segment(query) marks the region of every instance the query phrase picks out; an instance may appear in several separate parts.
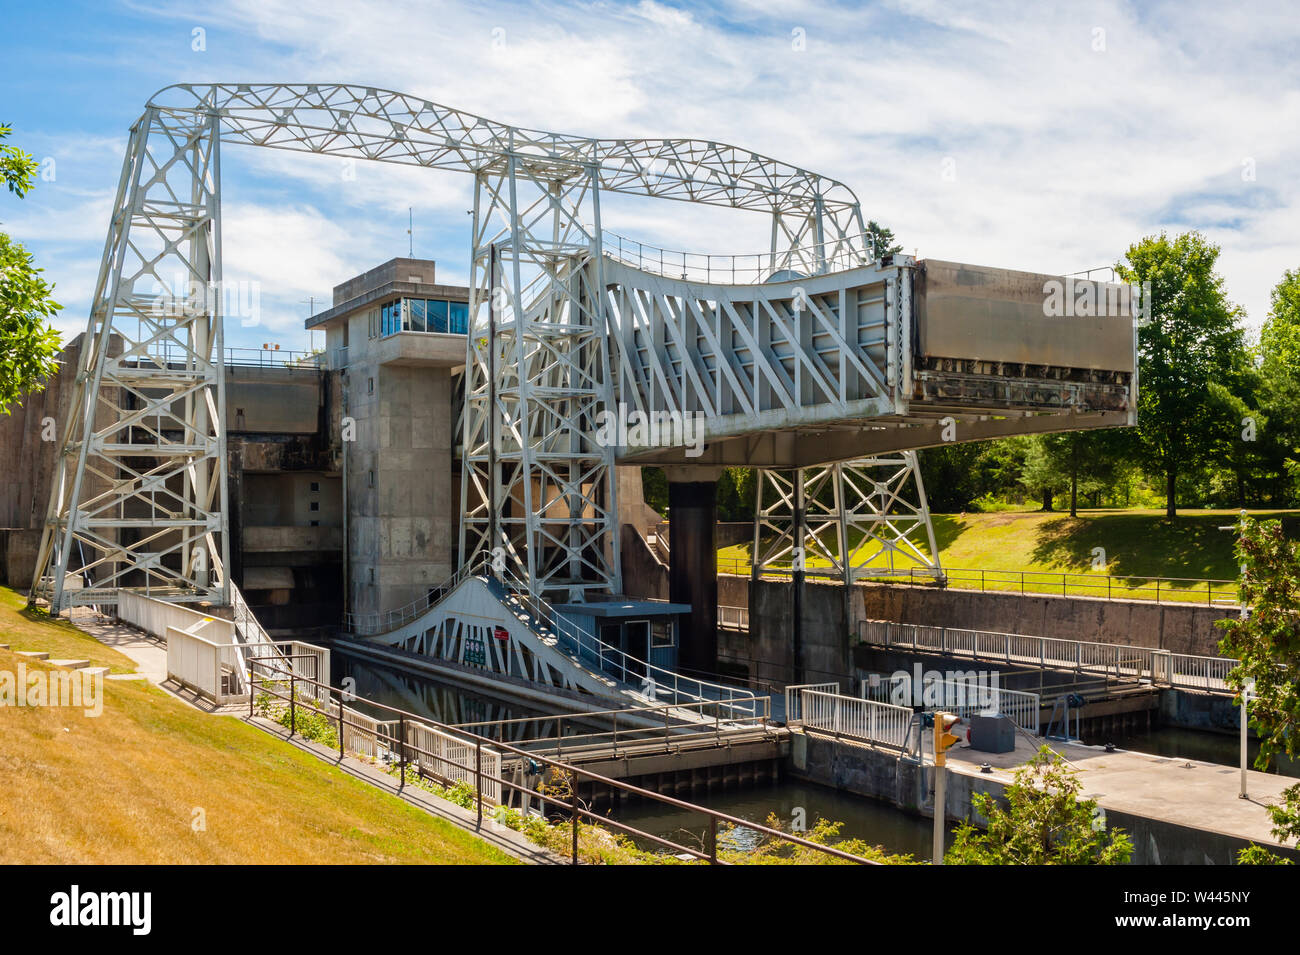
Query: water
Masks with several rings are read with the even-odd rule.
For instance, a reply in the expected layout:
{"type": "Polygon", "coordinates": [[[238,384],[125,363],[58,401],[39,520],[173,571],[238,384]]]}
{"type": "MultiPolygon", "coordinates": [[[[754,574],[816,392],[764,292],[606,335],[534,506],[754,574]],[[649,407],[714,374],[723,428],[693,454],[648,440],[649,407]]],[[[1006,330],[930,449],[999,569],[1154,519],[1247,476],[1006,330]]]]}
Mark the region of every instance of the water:
{"type": "MultiPolygon", "coordinates": [[[[819,817],[843,824],[839,831],[840,838],[858,838],[896,854],[910,854],[921,861],[929,859],[932,848],[932,820],[906,813],[884,802],[812,784],[789,780],[782,782],[709,795],[706,801],[709,808],[749,821],[766,824],[768,814],[774,814],[788,832],[797,809],[802,809],[806,827],[811,829],[819,817]]],[[[626,803],[615,811],[615,819],[648,833],[688,846],[703,848],[708,830],[708,817],[648,801],[626,803]]],[[[749,848],[756,842],[759,833],[738,828],[731,836],[734,848],[749,848]]]]}
{"type": "Polygon", "coordinates": [[[541,711],[528,708],[513,700],[507,700],[469,689],[437,682],[396,668],[373,663],[334,649],[331,653],[332,685],[341,686],[344,679],[350,678],[356,682],[353,691],[360,699],[355,705],[359,709],[383,719],[395,718],[374,707],[368,707],[364,701],[379,703],[405,710],[447,725],[493,720],[513,719],[541,715],[541,711]]]}
{"type": "MultiPolygon", "coordinates": [[[[932,821],[900,811],[887,803],[811,784],[785,781],[709,795],[708,807],[750,821],[764,823],[771,812],[788,828],[797,808],[802,808],[808,829],[821,817],[841,824],[840,837],[859,838],[892,853],[910,853],[928,859],[931,848],[932,821]]],[[[448,724],[543,715],[538,709],[365,660],[334,650],[331,654],[333,684],[338,686],[345,677],[355,680],[354,692],[363,699],[399,708],[448,724]]],[[[708,825],[705,817],[648,801],[634,801],[618,807],[618,820],[654,835],[676,840],[690,839],[689,845],[701,844],[708,825]]],[[[554,733],[553,722],[523,724],[513,741],[554,733]]],[[[756,832],[738,829],[734,835],[738,845],[752,844],[756,832]]],[[[382,718],[392,718],[360,702],[355,706],[382,718]]],[[[557,701],[556,709],[564,709],[563,701],[557,701]]]]}
{"type": "MultiPolygon", "coordinates": [[[[788,779],[782,782],[711,794],[707,799],[708,807],[745,820],[763,824],[772,812],[787,829],[799,808],[809,829],[819,817],[843,824],[838,835],[844,838],[857,838],[895,854],[910,854],[921,861],[930,858],[932,821],[902,811],[882,801],[788,779]]],[[[393,706],[448,724],[543,715],[538,709],[349,656],[337,650],[332,653],[334,686],[347,676],[356,681],[355,692],[364,699],[393,706]]],[[[1237,736],[1166,727],[1122,735],[1112,734],[1086,740],[1096,744],[1111,742],[1122,749],[1230,766],[1239,765],[1239,740],[1237,736]]],[[[706,817],[648,801],[630,801],[616,810],[618,820],[643,831],[688,845],[703,845],[708,826],[706,817]]],[[[553,721],[521,725],[510,737],[515,742],[555,733],[553,721]]],[[[752,845],[758,834],[741,829],[732,834],[737,846],[752,845]]],[[[1279,769],[1284,775],[1300,777],[1300,762],[1284,761],[1279,769]]],[[[1252,760],[1258,751],[1258,741],[1250,740],[1249,755],[1252,760]]],[[[357,708],[383,714],[360,703],[357,708]]],[[[554,709],[564,709],[563,700],[554,709]]]]}

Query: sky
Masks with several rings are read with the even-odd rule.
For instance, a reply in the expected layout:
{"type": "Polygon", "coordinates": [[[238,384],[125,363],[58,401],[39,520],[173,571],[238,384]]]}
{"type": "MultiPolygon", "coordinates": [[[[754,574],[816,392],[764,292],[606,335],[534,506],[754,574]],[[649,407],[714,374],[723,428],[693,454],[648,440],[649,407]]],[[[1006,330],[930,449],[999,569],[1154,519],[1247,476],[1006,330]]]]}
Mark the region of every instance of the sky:
{"type": "MultiPolygon", "coordinates": [[[[1270,291],[1286,270],[1300,267],[1300,11],[1281,3],[943,3],[909,0],[864,4],[810,4],[792,0],[585,2],[473,3],[246,0],[19,4],[0,0],[6,28],[0,34],[0,122],[14,127],[9,140],[42,161],[42,178],[24,200],[0,193],[0,227],[32,251],[64,306],[55,323],[68,336],[84,330],[130,127],[154,91],[176,82],[348,82],[396,90],[515,125],[600,137],[692,137],[737,144],[839,180],[855,190],[865,217],[892,227],[907,252],[926,257],[1057,274],[1110,265],[1144,235],[1197,229],[1222,248],[1220,270],[1252,329],[1267,317],[1270,291]]],[[[457,173],[360,162],[344,173],[341,159],[231,145],[222,152],[222,219],[225,279],[261,289],[259,325],[227,321],[227,345],[308,348],[305,317],[329,302],[333,285],[408,250],[437,262],[440,282],[467,282],[472,178],[457,173]]],[[[767,247],[769,222],[762,214],[645,200],[612,203],[601,211],[606,229],[667,248],[713,253],[752,253],[767,247]]]]}

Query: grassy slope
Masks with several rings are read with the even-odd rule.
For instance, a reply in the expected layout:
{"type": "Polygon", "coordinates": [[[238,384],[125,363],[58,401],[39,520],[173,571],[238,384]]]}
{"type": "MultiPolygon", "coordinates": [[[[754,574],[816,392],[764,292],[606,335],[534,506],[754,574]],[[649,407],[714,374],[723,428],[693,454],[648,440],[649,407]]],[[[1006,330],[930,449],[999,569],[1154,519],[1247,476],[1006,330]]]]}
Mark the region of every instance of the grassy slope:
{"type": "MultiPolygon", "coordinates": [[[[154,687],[133,681],[106,681],[103,715],[89,718],[79,708],[0,708],[0,863],[504,863],[514,861],[484,842],[231,717],[201,714],[154,687]],[[206,832],[195,832],[190,825],[196,808],[206,815],[206,832]]],[[[0,591],[0,641],[43,650],[58,642],[69,656],[89,657],[98,644],[83,633],[79,638],[58,624],[25,619],[14,608],[11,591],[0,591]]],[[[0,650],[0,670],[15,671],[19,658],[0,650]]]]}
{"type": "MultiPolygon", "coordinates": [[[[1094,547],[1104,547],[1110,575],[1231,579],[1237,576],[1233,552],[1234,535],[1217,528],[1235,522],[1237,511],[1187,511],[1170,522],[1160,510],[1080,510],[1078,520],[1061,513],[1009,512],[934,516],[935,534],[944,568],[1089,573],[1094,547]]],[[[1300,532],[1300,512],[1258,512],[1258,517],[1283,519],[1286,531],[1293,536],[1300,532]]],[[[719,551],[721,569],[730,570],[730,559],[748,563],[748,544],[719,551]]],[[[812,559],[809,565],[822,567],[828,562],[812,559]]]]}
{"type": "Polygon", "coordinates": [[[109,667],[112,673],[127,673],[136,671],[135,663],[124,654],[89,637],[66,620],[52,621],[45,612],[26,610],[26,597],[9,588],[0,586],[0,644],[7,644],[14,650],[37,650],[49,652],[52,659],[88,659],[92,665],[109,667]]]}

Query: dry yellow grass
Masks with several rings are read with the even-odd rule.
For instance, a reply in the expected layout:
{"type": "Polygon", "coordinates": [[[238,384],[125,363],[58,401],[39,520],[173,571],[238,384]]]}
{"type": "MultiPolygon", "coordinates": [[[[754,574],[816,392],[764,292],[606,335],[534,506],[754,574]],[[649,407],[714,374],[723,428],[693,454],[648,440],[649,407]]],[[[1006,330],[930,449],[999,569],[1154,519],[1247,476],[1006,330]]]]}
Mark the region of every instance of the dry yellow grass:
{"type": "Polygon", "coordinates": [[[88,659],[93,666],[108,666],[113,673],[135,672],[136,666],[131,659],[116,649],[103,645],[75,627],[65,619],[55,621],[42,611],[30,611],[26,609],[26,597],[7,587],[0,587],[0,645],[8,645],[14,650],[40,650],[49,652],[52,659],[88,659]]]}
{"type": "MultiPolygon", "coordinates": [[[[505,863],[515,861],[495,848],[232,717],[202,714],[154,687],[133,681],[106,681],[103,714],[93,718],[74,708],[0,706],[0,863],[505,863]],[[205,829],[194,826],[201,813],[205,829]]],[[[31,669],[42,666],[0,650],[0,670],[15,672],[21,660],[31,669]]],[[[0,604],[0,632],[12,624],[15,609],[0,604]]],[[[35,621],[38,632],[27,634],[30,643],[39,645],[39,628],[57,625],[35,621]]]]}

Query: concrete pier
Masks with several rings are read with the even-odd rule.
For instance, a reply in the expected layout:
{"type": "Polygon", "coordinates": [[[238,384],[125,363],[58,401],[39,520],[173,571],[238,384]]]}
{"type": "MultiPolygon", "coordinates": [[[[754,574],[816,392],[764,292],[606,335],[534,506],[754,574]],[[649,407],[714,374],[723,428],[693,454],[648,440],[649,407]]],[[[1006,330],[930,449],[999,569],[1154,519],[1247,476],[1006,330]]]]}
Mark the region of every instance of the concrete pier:
{"type": "Polygon", "coordinates": [[[678,661],[682,668],[709,673],[716,671],[718,645],[717,622],[718,588],[715,532],[717,521],[716,496],[716,474],[697,475],[693,469],[668,469],[669,505],[672,530],[670,554],[670,602],[691,605],[691,612],[682,618],[678,661]]]}
{"type": "MultiPolygon", "coordinates": [[[[1297,780],[1251,770],[1248,774],[1249,799],[1238,798],[1240,772],[1234,767],[1125,751],[1106,752],[1104,748],[1053,742],[1051,748],[1064,756],[1079,774],[1083,798],[1095,799],[1106,814],[1106,825],[1126,831],[1133,843],[1133,864],[1235,864],[1238,851],[1253,842],[1300,861],[1300,851],[1276,843],[1265,807],[1282,801],[1282,791],[1297,780]]],[[[900,757],[894,752],[806,731],[792,734],[790,772],[795,777],[892,802],[901,808],[933,816],[933,764],[900,757]]],[[[1043,740],[1032,741],[1020,735],[1014,752],[999,754],[976,751],[963,744],[949,751],[944,815],[953,820],[981,821],[971,807],[971,795],[982,792],[999,796],[1013,780],[1015,771],[1036,753],[1043,740]],[[992,772],[980,771],[986,762],[992,772]]]]}

